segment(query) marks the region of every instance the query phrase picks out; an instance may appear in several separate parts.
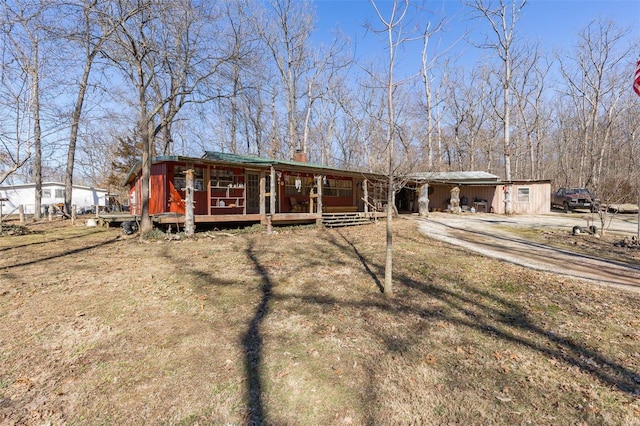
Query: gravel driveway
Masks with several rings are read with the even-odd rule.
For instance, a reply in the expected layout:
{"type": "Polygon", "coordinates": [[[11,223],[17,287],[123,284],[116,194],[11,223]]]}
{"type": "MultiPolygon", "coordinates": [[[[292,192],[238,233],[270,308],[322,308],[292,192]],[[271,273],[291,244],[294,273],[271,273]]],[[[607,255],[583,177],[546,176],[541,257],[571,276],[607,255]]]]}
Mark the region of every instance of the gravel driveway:
{"type": "MultiPolygon", "coordinates": [[[[587,222],[582,217],[590,214],[575,214],[553,213],[546,215],[507,216],[487,214],[467,214],[457,215],[442,213],[431,213],[428,218],[411,217],[419,222],[419,229],[426,236],[465,248],[478,253],[538,270],[560,274],[574,278],[622,288],[632,291],[640,292],[640,265],[612,260],[602,259],[526,240],[505,230],[503,226],[526,227],[537,229],[566,229],[569,234],[575,225],[586,227],[587,222]]],[[[607,229],[607,233],[631,236],[637,234],[637,215],[616,216],[607,229]]]]}

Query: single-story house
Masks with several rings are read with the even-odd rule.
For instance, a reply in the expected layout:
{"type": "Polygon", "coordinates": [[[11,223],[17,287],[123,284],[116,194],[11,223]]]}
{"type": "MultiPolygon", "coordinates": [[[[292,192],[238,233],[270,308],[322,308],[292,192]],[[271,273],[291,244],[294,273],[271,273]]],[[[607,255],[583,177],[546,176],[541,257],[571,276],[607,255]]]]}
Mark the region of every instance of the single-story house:
{"type": "MultiPolygon", "coordinates": [[[[28,183],[0,187],[0,198],[4,198],[9,200],[3,202],[3,214],[10,214],[15,211],[16,215],[20,205],[22,205],[25,214],[35,214],[35,183],[28,183]]],[[[73,185],[72,196],[72,205],[76,206],[77,211],[87,210],[97,206],[108,207],[107,195],[107,191],[103,189],[77,185],[73,185]]],[[[42,187],[42,196],[41,200],[42,210],[41,214],[45,214],[49,206],[58,206],[64,203],[65,186],[64,183],[54,182],[43,182],[42,187]]]]}
{"type": "MultiPolygon", "coordinates": [[[[383,184],[384,176],[370,173],[342,170],[306,162],[306,156],[299,152],[293,160],[283,160],[267,159],[235,154],[208,151],[200,158],[177,156],[164,156],[153,158],[151,167],[149,213],[158,223],[170,223],[186,212],[186,169],[194,170],[194,214],[196,223],[235,222],[240,221],[265,223],[267,217],[274,222],[310,222],[322,220],[323,213],[361,213],[370,217],[375,216],[385,203],[386,191],[383,184]],[[363,200],[371,200],[368,204],[363,200]]],[[[124,181],[129,188],[130,213],[136,216],[142,214],[142,181],[141,162],[137,162],[124,181]]]]}
{"type": "MultiPolygon", "coordinates": [[[[166,156],[153,158],[151,166],[149,212],[159,224],[181,221],[186,211],[186,170],[194,170],[194,214],[196,223],[235,222],[239,221],[265,223],[268,217],[272,222],[323,221],[327,214],[348,213],[369,217],[382,216],[386,208],[386,176],[379,174],[343,170],[306,162],[306,156],[300,152],[291,160],[279,160],[208,151],[202,157],[166,156]]],[[[418,212],[418,194],[421,188],[428,184],[431,211],[447,211],[451,189],[459,187],[462,210],[504,213],[504,187],[510,185],[513,189],[514,213],[544,213],[550,210],[550,181],[524,181],[502,182],[498,176],[483,172],[444,172],[440,173],[419,173],[403,178],[404,187],[396,196],[396,206],[399,211],[418,212]]],[[[141,162],[137,163],[125,179],[125,185],[129,187],[130,214],[136,215],[142,214],[142,179],[141,162]]]]}
{"type": "Polygon", "coordinates": [[[428,185],[429,211],[448,211],[451,207],[450,202],[452,189],[459,188],[460,210],[505,214],[505,192],[509,187],[512,192],[512,213],[517,214],[542,214],[550,212],[551,202],[551,186],[549,180],[523,180],[503,181],[497,176],[483,171],[463,171],[461,172],[433,172],[415,173],[406,177],[407,184],[396,197],[399,210],[417,211],[418,189],[424,185],[428,185]]]}

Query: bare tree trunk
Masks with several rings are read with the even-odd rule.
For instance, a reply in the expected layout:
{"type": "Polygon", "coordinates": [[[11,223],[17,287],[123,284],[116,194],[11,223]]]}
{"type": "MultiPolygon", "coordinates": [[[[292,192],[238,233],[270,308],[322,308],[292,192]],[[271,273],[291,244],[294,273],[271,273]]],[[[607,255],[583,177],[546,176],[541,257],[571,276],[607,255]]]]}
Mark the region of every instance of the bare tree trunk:
{"type": "Polygon", "coordinates": [[[422,67],[421,69],[426,101],[427,136],[427,145],[426,149],[427,155],[427,167],[430,171],[433,166],[433,162],[434,154],[432,138],[433,128],[432,99],[432,92],[429,78],[429,74],[427,50],[430,35],[428,26],[423,37],[422,62],[422,67]]]}
{"type": "Polygon", "coordinates": [[[388,297],[393,297],[393,227],[392,222],[395,198],[394,176],[395,170],[395,149],[394,151],[396,128],[393,92],[397,84],[394,80],[394,71],[396,48],[401,39],[398,34],[398,40],[393,39],[408,10],[409,0],[402,0],[403,6],[398,5],[398,0],[394,0],[391,12],[391,17],[387,20],[381,14],[374,0],[370,0],[384,29],[387,39],[387,44],[389,56],[388,73],[385,86],[386,94],[387,120],[386,124],[387,160],[387,177],[388,181],[387,190],[386,236],[385,278],[384,287],[384,294],[388,297]]]}
{"type": "Polygon", "coordinates": [[[33,55],[33,63],[31,68],[32,80],[33,111],[34,127],[34,148],[35,152],[34,161],[35,201],[35,207],[34,218],[39,220],[42,206],[42,137],[40,113],[40,81],[39,58],[39,40],[32,41],[33,55]]]}
{"type": "Polygon", "coordinates": [[[506,0],[499,0],[498,5],[492,9],[492,2],[485,0],[475,0],[467,4],[476,10],[489,24],[496,37],[496,41],[492,43],[485,42],[483,46],[495,50],[503,63],[503,74],[502,78],[503,90],[503,108],[502,112],[503,132],[503,150],[505,169],[506,190],[505,195],[505,214],[512,214],[512,182],[511,161],[512,149],[510,137],[510,87],[512,83],[512,52],[515,33],[515,25],[527,0],[512,1],[510,8],[507,8],[506,0]]]}
{"type": "MultiPolygon", "coordinates": [[[[139,85],[139,102],[140,114],[139,123],[142,146],[142,184],[141,193],[142,201],[141,224],[141,237],[153,230],[153,226],[150,215],[150,186],[151,164],[151,147],[149,127],[149,120],[147,114],[145,97],[144,92],[144,84],[139,85]]],[[[141,81],[144,82],[144,77],[140,75],[141,81]]]]}
{"type": "Polygon", "coordinates": [[[35,196],[34,219],[41,219],[42,197],[42,151],[41,128],[40,117],[39,88],[38,78],[36,75],[33,89],[34,99],[34,148],[35,152],[34,159],[34,166],[35,196]]]}
{"type": "Polygon", "coordinates": [[[65,213],[71,214],[73,183],[73,177],[77,144],[79,125],[87,90],[89,79],[95,58],[108,37],[115,30],[115,26],[113,26],[102,34],[96,37],[92,32],[92,26],[93,24],[91,16],[92,9],[96,6],[95,2],[89,1],[85,3],[83,12],[84,14],[83,31],[81,34],[81,39],[85,54],[85,59],[83,73],[79,83],[77,96],[71,118],[71,129],[67,154],[67,161],[65,175],[65,213]]]}
{"type": "Polygon", "coordinates": [[[77,96],[76,101],[72,115],[71,124],[71,131],[67,155],[67,161],[65,175],[65,213],[71,214],[73,183],[73,176],[75,161],[75,157],[78,134],[79,123],[85,97],[89,77],[93,60],[93,56],[87,57],[77,96]]]}

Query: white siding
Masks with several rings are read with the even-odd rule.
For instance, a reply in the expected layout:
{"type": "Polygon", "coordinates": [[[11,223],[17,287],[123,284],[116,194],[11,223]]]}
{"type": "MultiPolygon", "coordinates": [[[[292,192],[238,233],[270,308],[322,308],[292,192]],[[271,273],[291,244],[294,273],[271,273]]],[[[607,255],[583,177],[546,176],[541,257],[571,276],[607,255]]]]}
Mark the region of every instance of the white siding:
{"type": "MultiPolygon", "coordinates": [[[[3,214],[8,214],[17,209],[19,205],[23,205],[25,214],[34,214],[35,210],[35,184],[27,184],[23,185],[17,185],[10,187],[0,187],[0,198],[7,198],[10,200],[4,202],[2,210],[3,214]]],[[[78,209],[87,208],[97,205],[102,206],[107,206],[106,191],[102,189],[74,186],[72,196],[72,204],[76,205],[78,209]]],[[[43,214],[48,206],[54,204],[59,204],[64,202],[64,185],[60,183],[43,183],[43,196],[41,201],[43,208],[43,214]]]]}

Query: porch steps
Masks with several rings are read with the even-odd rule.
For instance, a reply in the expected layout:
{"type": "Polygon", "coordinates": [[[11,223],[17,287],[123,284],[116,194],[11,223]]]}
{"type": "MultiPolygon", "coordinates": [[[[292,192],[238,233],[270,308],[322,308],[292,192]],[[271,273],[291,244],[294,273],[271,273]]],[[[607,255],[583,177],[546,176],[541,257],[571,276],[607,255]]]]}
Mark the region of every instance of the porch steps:
{"type": "Polygon", "coordinates": [[[348,226],[363,225],[372,223],[372,218],[364,212],[345,212],[341,213],[322,213],[322,222],[323,226],[331,228],[348,226]]]}

